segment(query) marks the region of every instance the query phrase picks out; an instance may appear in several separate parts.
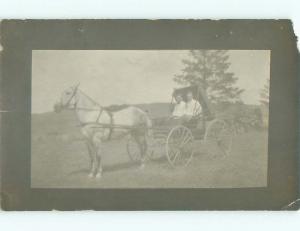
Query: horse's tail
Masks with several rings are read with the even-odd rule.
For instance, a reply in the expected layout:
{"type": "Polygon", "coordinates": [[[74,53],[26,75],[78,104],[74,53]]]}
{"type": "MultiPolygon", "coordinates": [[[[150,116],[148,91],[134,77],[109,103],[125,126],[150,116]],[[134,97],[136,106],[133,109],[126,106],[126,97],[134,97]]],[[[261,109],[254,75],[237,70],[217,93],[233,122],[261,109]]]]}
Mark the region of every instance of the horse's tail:
{"type": "Polygon", "coordinates": [[[142,125],[143,127],[143,132],[145,136],[152,137],[153,135],[152,125],[152,121],[149,116],[148,113],[148,111],[145,111],[139,108],[133,107],[136,110],[139,117],[139,125],[142,125]]]}

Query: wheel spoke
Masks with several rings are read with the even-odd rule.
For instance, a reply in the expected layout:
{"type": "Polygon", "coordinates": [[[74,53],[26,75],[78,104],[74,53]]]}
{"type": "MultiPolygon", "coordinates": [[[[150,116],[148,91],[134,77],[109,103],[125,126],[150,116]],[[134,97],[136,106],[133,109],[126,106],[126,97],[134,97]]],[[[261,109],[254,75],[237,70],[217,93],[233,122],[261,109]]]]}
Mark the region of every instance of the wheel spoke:
{"type": "Polygon", "coordinates": [[[171,160],[174,164],[175,163],[178,156],[179,156],[180,152],[178,149],[175,154],[173,159],[171,160]]]}
{"type": "Polygon", "coordinates": [[[167,150],[166,148],[167,154],[166,152],[169,161],[172,166],[186,166],[189,162],[191,158],[193,153],[192,149],[188,148],[190,143],[193,141],[193,137],[191,131],[187,128],[181,125],[172,129],[168,136],[166,144],[167,150]]]}
{"type": "Polygon", "coordinates": [[[131,137],[130,137],[127,142],[127,152],[129,156],[129,157],[133,162],[137,162],[141,161],[142,157],[141,155],[141,151],[136,141],[131,137]]]}
{"type": "Polygon", "coordinates": [[[185,136],[180,145],[180,147],[181,147],[189,142],[192,138],[190,134],[187,134],[186,138],[185,136]]]}
{"type": "Polygon", "coordinates": [[[180,129],[184,131],[181,132],[181,135],[179,139],[180,140],[182,140],[186,133],[186,130],[183,130],[182,128],[180,129]]]}

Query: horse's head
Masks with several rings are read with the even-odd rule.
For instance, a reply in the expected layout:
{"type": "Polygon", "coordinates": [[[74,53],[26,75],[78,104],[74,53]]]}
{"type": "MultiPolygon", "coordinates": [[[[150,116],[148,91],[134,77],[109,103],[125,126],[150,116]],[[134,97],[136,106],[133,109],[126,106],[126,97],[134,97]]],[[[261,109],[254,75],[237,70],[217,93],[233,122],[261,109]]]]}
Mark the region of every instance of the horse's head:
{"type": "Polygon", "coordinates": [[[74,109],[76,106],[76,95],[78,90],[79,84],[75,85],[77,86],[70,87],[64,91],[62,92],[60,100],[54,106],[54,108],[55,112],[59,112],[64,109],[74,109]]]}

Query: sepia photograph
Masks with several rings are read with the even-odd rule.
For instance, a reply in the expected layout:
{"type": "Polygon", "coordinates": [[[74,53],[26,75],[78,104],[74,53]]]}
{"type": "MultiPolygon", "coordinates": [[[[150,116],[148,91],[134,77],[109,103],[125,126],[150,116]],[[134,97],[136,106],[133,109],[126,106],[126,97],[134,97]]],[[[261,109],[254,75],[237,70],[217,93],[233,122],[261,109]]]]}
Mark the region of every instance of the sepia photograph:
{"type": "Polygon", "coordinates": [[[83,20],[5,20],[1,22],[2,68],[2,109],[7,112],[1,114],[1,205],[4,210],[58,210],[62,211],[85,210],[109,211],[232,210],[294,210],[298,205],[298,89],[298,54],[293,26],[290,20],[83,20]]]}
{"type": "Polygon", "coordinates": [[[153,229],[196,230],[202,227],[217,231],[220,227],[232,230],[264,228],[291,229],[299,225],[294,216],[300,205],[299,189],[299,45],[300,17],[295,17],[298,7],[290,1],[261,1],[238,4],[234,1],[201,1],[197,3],[171,1],[162,5],[136,1],[84,1],[70,4],[66,1],[38,3],[16,4],[12,0],[1,3],[2,17],[0,24],[0,230],[32,230],[32,226],[39,226],[48,231],[69,229],[73,231],[92,228],[153,231],[153,229]]]}
{"type": "Polygon", "coordinates": [[[267,187],[268,160],[269,97],[270,77],[270,50],[32,50],[31,143],[31,188],[234,188],[267,187]]]}

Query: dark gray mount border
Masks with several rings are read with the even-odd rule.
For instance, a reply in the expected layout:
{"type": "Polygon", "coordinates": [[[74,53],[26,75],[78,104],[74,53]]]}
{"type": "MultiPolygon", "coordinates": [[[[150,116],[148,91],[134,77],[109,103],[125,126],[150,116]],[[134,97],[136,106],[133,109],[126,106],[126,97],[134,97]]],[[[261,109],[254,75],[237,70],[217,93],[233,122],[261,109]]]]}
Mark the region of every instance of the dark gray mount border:
{"type": "Polygon", "coordinates": [[[296,199],[298,191],[297,172],[298,168],[297,164],[298,116],[298,83],[297,79],[298,63],[298,55],[296,45],[296,38],[293,32],[292,23],[288,20],[221,20],[217,21],[205,20],[23,20],[4,20],[1,24],[2,56],[2,81],[1,91],[4,108],[11,112],[2,114],[1,184],[2,209],[7,210],[77,210],[84,209],[107,210],[267,210],[279,210],[296,199]],[[35,49],[49,50],[86,49],[90,50],[115,49],[235,49],[271,50],[270,118],[269,136],[268,187],[264,188],[202,189],[66,189],[30,189],[31,101],[31,51],[35,49]]]}

